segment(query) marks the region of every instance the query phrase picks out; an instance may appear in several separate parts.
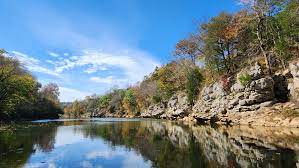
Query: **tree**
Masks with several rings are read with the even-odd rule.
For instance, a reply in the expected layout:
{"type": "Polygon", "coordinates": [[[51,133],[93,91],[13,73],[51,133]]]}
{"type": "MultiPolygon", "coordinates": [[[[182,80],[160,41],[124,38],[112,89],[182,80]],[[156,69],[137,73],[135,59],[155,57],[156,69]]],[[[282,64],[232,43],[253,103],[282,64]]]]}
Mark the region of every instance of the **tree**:
{"type": "Polygon", "coordinates": [[[126,90],[123,101],[123,105],[125,109],[126,110],[130,113],[128,114],[134,114],[134,115],[138,114],[139,111],[138,110],[136,98],[134,92],[134,90],[130,88],[127,90],[126,90]]]}
{"type": "Polygon", "coordinates": [[[41,96],[42,97],[51,101],[55,103],[58,103],[59,101],[59,96],[60,94],[58,85],[54,83],[50,83],[45,86],[41,88],[40,92],[41,96]]]}
{"type": "Polygon", "coordinates": [[[99,100],[98,104],[99,102],[99,107],[101,108],[105,108],[109,106],[109,103],[111,99],[111,95],[109,94],[101,96],[100,96],[99,100]]]}
{"type": "Polygon", "coordinates": [[[111,98],[109,103],[111,112],[113,113],[118,112],[123,112],[123,106],[122,102],[125,95],[126,91],[122,89],[114,89],[111,93],[111,98]]]}
{"type": "Polygon", "coordinates": [[[299,35],[298,37],[299,31],[299,20],[298,16],[299,10],[299,2],[296,0],[290,0],[286,3],[284,3],[280,5],[281,9],[281,12],[280,12],[274,17],[275,21],[276,33],[276,40],[274,44],[274,48],[280,60],[283,67],[285,68],[287,66],[285,65],[288,60],[294,56],[299,56],[298,51],[299,35]]]}
{"type": "Polygon", "coordinates": [[[246,24],[246,11],[242,11],[235,15],[234,15],[223,12],[219,15],[213,18],[208,22],[200,25],[200,30],[202,33],[202,37],[204,45],[203,50],[205,54],[205,60],[207,67],[219,73],[224,72],[228,73],[233,72],[236,66],[232,60],[239,54],[239,43],[246,44],[245,39],[246,41],[247,37],[244,38],[246,32],[244,28],[246,24]]]}
{"type": "Polygon", "coordinates": [[[292,27],[287,23],[291,23],[285,17],[289,17],[296,22],[296,18],[297,12],[295,7],[292,12],[288,12],[293,8],[285,8],[291,4],[293,5],[297,3],[290,0],[252,0],[248,1],[241,1],[248,6],[252,14],[252,24],[254,28],[254,32],[256,39],[251,42],[255,43],[264,58],[267,70],[269,74],[272,74],[272,63],[271,59],[276,58],[280,59],[281,64],[285,67],[285,62],[288,58],[289,49],[290,47],[287,40],[288,32],[296,32],[295,23],[292,27]],[[293,18],[291,17],[291,13],[293,13],[293,18]]]}
{"type": "Polygon", "coordinates": [[[195,66],[196,60],[199,56],[203,54],[203,50],[201,48],[201,41],[202,43],[200,36],[196,35],[197,34],[192,34],[187,38],[179,41],[176,45],[174,55],[176,56],[180,56],[181,59],[185,59],[190,58],[191,61],[195,66]]]}
{"type": "Polygon", "coordinates": [[[17,60],[5,56],[5,51],[1,49],[0,56],[0,119],[8,119],[14,116],[20,115],[16,113],[16,110],[19,105],[27,101],[33,101],[36,99],[38,84],[34,78],[27,72],[23,69],[17,60]]]}
{"type": "Polygon", "coordinates": [[[195,101],[197,97],[199,92],[199,88],[202,81],[203,81],[203,77],[201,73],[200,72],[199,68],[194,68],[192,71],[188,72],[187,77],[186,85],[186,89],[188,101],[191,106],[193,106],[195,101]]]}
{"type": "Polygon", "coordinates": [[[58,86],[55,84],[50,84],[40,89],[41,86],[33,76],[23,68],[21,64],[15,59],[9,56],[10,55],[3,50],[0,50],[0,119],[3,120],[26,119],[53,118],[58,118],[62,111],[61,111],[58,98],[59,94],[58,86]]]}

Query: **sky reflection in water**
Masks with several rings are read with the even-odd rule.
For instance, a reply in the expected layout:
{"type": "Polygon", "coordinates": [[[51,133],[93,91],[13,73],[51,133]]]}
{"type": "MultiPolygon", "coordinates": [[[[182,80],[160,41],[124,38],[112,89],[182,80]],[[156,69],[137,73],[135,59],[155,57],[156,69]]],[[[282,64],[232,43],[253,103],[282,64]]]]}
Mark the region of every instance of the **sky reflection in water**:
{"type": "MultiPolygon", "coordinates": [[[[56,168],[61,167],[80,167],[89,168],[120,167],[127,168],[138,167],[142,168],[151,167],[151,161],[145,161],[142,156],[133,150],[128,149],[123,146],[112,146],[101,138],[92,138],[86,137],[82,131],[83,126],[79,125],[80,126],[62,126],[58,127],[55,139],[55,142],[53,150],[49,152],[43,152],[42,150],[38,150],[30,157],[25,166],[29,168],[34,167],[56,168]]],[[[108,124],[106,122],[100,124],[108,124]]]]}
{"type": "Polygon", "coordinates": [[[270,128],[262,127],[260,128],[244,126],[230,127],[217,127],[194,125],[184,125],[172,122],[160,120],[156,120],[96,119],[97,120],[68,120],[42,121],[13,125],[14,129],[0,132],[0,167],[9,168],[21,167],[30,168],[94,168],[115,167],[134,168],[159,167],[163,168],[214,167],[298,167],[299,151],[299,129],[281,128],[270,128]]]}

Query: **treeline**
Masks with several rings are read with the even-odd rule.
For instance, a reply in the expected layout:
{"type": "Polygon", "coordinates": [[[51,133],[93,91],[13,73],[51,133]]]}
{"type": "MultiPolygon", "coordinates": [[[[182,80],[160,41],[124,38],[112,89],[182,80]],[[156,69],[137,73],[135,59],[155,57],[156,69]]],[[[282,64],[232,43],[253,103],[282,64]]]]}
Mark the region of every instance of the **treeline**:
{"type": "MultiPolygon", "coordinates": [[[[245,67],[257,62],[261,65],[265,74],[272,75],[275,71],[286,68],[288,62],[299,57],[299,4],[298,0],[247,0],[242,2],[246,7],[242,10],[232,14],[223,12],[209,20],[208,22],[199,24],[195,32],[190,33],[188,37],[179,41],[175,46],[174,55],[178,59],[160,68],[156,68],[154,72],[148,76],[140,83],[127,89],[115,89],[108,93],[102,96],[94,96],[88,97],[83,101],[76,101],[65,108],[65,114],[70,117],[79,117],[83,115],[103,114],[106,113],[122,115],[124,114],[137,115],[146,109],[151,105],[160,103],[164,104],[176,93],[181,91],[187,94],[190,105],[192,106],[196,100],[201,86],[220,80],[226,85],[229,77],[233,76],[245,67]]],[[[250,80],[246,74],[237,79],[245,84],[250,80]]]]}
{"type": "Polygon", "coordinates": [[[7,54],[4,50],[0,50],[0,121],[5,121],[23,119],[37,119],[54,118],[58,118],[59,114],[63,114],[63,112],[58,99],[59,93],[59,89],[57,85],[52,83],[42,87],[40,83],[27,71],[23,68],[21,64],[15,59],[7,56],[7,54]]]}

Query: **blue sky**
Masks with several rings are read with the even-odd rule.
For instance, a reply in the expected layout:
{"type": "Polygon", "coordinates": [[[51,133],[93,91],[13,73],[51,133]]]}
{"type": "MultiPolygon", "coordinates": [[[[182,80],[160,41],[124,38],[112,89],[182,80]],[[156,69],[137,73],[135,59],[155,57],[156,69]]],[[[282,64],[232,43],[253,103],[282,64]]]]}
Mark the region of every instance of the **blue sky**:
{"type": "Polygon", "coordinates": [[[59,85],[61,93],[60,97],[61,101],[70,101],[83,98],[94,93],[103,94],[113,87],[126,87],[135,83],[154,70],[156,66],[162,65],[173,59],[171,54],[177,41],[187,36],[189,32],[194,31],[196,27],[195,23],[205,21],[223,11],[233,12],[241,8],[235,0],[40,0],[0,0],[1,11],[0,18],[1,22],[0,31],[0,47],[8,51],[10,55],[19,59],[29,71],[31,71],[42,84],[53,82],[59,85]]]}

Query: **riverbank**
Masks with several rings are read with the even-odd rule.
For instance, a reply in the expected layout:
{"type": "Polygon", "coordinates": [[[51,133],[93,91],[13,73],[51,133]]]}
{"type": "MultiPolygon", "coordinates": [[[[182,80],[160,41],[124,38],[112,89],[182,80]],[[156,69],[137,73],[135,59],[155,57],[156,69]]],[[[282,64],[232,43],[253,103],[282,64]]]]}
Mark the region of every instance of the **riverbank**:
{"type": "Polygon", "coordinates": [[[299,93],[299,61],[294,61],[290,63],[288,68],[277,72],[270,76],[263,73],[261,66],[257,63],[253,66],[246,69],[233,76],[221,81],[221,80],[210,85],[203,87],[197,101],[192,108],[188,105],[186,93],[177,93],[165,104],[160,104],[152,106],[144,113],[142,113],[140,117],[159,118],[174,120],[178,120],[193,121],[201,123],[205,123],[214,122],[223,124],[244,125],[254,125],[276,127],[274,126],[293,127],[299,128],[299,93]],[[245,84],[240,80],[240,76],[244,76],[244,74],[248,75],[248,79],[245,84]]]}
{"type": "Polygon", "coordinates": [[[294,103],[289,102],[287,103],[278,103],[272,106],[268,107],[263,107],[255,111],[248,111],[244,112],[234,113],[219,114],[213,115],[209,113],[205,115],[195,113],[182,119],[184,121],[193,121],[203,123],[208,123],[213,122],[221,124],[230,125],[250,125],[255,126],[278,127],[288,127],[299,128],[299,106],[294,103]]]}
{"type": "MultiPolygon", "coordinates": [[[[197,84],[198,90],[197,97],[190,103],[190,92],[184,89],[173,90],[168,98],[154,97],[158,90],[147,88],[160,81],[154,80],[150,83],[146,83],[149,78],[155,77],[164,71],[160,72],[159,70],[155,71],[150,77],[138,86],[126,89],[116,89],[110,93],[97,97],[98,96],[88,97],[80,102],[76,101],[65,108],[63,117],[68,118],[111,117],[126,118],[132,118],[134,117],[190,121],[198,123],[218,123],[228,125],[255,125],[273,127],[292,127],[299,128],[299,60],[297,59],[289,62],[288,67],[277,69],[270,74],[260,61],[253,61],[250,65],[245,67],[237,72],[217,78],[213,81],[204,81],[203,85],[197,84]]],[[[162,76],[161,79],[166,79],[168,76],[162,76]]],[[[168,84],[167,87],[171,88],[168,84]]]]}
{"type": "Polygon", "coordinates": [[[255,111],[250,111],[235,113],[217,114],[205,113],[207,114],[197,113],[191,113],[187,116],[183,117],[171,118],[162,118],[155,116],[145,116],[123,115],[119,115],[109,114],[102,117],[130,118],[149,118],[179,121],[182,121],[186,123],[201,125],[202,124],[211,124],[228,125],[232,126],[236,125],[251,126],[276,127],[280,127],[299,128],[299,107],[296,103],[288,102],[286,103],[278,103],[273,105],[269,107],[263,107],[255,111]]]}

